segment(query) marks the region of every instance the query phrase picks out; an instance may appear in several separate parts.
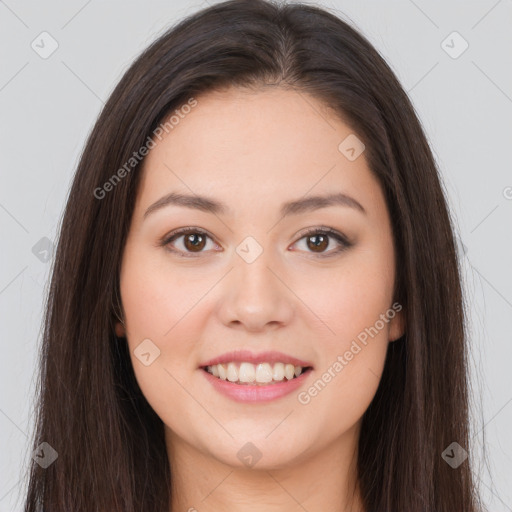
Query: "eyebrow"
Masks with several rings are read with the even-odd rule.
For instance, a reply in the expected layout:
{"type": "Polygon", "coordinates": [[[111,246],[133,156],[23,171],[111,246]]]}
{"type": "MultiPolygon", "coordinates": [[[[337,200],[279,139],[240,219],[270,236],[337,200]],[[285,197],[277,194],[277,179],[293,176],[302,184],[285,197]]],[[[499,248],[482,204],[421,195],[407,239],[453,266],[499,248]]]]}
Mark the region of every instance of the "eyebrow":
{"type": "MultiPolygon", "coordinates": [[[[367,213],[363,206],[355,199],[343,193],[331,193],[333,194],[311,196],[287,202],[282,205],[280,212],[281,216],[294,215],[312,211],[332,206],[340,206],[349,207],[357,210],[366,215],[367,213]]],[[[190,195],[173,192],[164,196],[148,207],[144,214],[143,219],[147,218],[150,214],[167,206],[179,206],[187,208],[194,209],[217,215],[233,215],[228,207],[224,204],[206,196],[194,195],[190,195]]]]}

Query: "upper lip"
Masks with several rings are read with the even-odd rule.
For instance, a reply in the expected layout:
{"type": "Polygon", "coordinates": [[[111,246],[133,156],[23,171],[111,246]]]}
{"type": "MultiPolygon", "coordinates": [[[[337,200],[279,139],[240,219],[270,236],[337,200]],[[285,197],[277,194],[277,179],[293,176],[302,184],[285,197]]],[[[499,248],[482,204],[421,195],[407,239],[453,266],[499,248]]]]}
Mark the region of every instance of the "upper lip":
{"type": "Polygon", "coordinates": [[[254,364],[269,362],[267,363],[274,363],[281,362],[285,364],[292,364],[295,366],[308,367],[312,367],[311,363],[299,359],[278,351],[269,351],[257,353],[254,353],[248,350],[237,350],[228,352],[207,361],[201,364],[200,367],[212,366],[218,364],[233,362],[248,362],[254,364]]]}

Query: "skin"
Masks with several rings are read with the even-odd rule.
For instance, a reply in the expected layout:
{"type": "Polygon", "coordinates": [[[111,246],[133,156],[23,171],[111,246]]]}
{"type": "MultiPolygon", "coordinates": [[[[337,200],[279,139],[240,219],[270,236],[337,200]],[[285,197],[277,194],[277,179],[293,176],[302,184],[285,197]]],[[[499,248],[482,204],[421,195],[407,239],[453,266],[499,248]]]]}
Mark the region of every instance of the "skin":
{"type": "Polygon", "coordinates": [[[197,106],[154,146],[145,159],[132,222],[122,260],[121,288],[124,322],[116,326],[117,334],[126,336],[137,381],[147,400],[165,424],[166,444],[173,477],[172,511],[315,511],[363,511],[356,478],[357,445],[362,416],[374,396],[381,376],[388,344],[403,334],[402,312],[384,326],[308,404],[301,404],[296,395],[307,389],[350,348],[352,342],[392,307],[395,275],[395,258],[389,214],[379,185],[363,155],[350,162],[337,147],[353,130],[313,97],[290,90],[269,87],[256,92],[231,88],[199,96],[197,106]],[[208,359],[240,347],[256,353],[274,349],[312,363],[314,369],[300,389],[271,403],[238,403],[215,391],[198,367],[208,359]],[[339,190],[357,200],[367,212],[337,205],[282,218],[278,213],[282,202],[339,190]],[[143,218],[146,209],[170,191],[206,195],[226,204],[234,215],[219,215],[175,205],[164,207],[143,218]],[[169,244],[176,250],[193,254],[188,259],[157,243],[162,237],[181,227],[203,228],[211,235],[196,253],[183,235],[169,244]],[[339,243],[333,238],[317,253],[311,240],[302,234],[306,228],[328,226],[344,234],[354,245],[335,255],[339,243]],[[261,245],[263,253],[249,265],[235,250],[248,235],[261,245]],[[161,351],[149,367],[142,364],[133,352],[148,337],[161,351]],[[251,469],[236,454],[249,441],[263,454],[251,469]]]}

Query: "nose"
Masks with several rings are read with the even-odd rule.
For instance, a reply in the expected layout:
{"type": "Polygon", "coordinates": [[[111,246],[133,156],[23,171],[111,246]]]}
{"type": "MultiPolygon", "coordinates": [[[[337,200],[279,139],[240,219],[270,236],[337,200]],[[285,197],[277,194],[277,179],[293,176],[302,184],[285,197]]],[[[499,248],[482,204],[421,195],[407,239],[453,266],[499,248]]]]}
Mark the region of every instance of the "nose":
{"type": "Polygon", "coordinates": [[[247,263],[235,253],[234,258],[234,267],[223,284],[223,290],[218,311],[219,316],[224,325],[231,327],[237,326],[251,332],[255,332],[282,327],[291,321],[294,311],[294,295],[276,267],[267,256],[268,252],[264,251],[253,263],[247,263]]]}

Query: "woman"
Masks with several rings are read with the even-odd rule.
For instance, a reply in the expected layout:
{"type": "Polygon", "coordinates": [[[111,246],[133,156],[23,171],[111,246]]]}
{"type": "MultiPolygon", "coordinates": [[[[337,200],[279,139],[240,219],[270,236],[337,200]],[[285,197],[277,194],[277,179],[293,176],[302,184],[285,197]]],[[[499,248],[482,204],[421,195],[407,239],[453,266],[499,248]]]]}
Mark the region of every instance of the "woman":
{"type": "Polygon", "coordinates": [[[25,511],[325,510],[363,512],[480,511],[468,457],[468,399],[463,304],[453,232],[440,179],[427,141],[409,100],[389,67],[364,37],[334,15],[309,5],[278,5],[260,0],[223,2],[189,17],[157,40],[130,67],[110,97],[89,138],[77,170],[66,206],[51,284],[44,333],[35,453],[25,511]]]}

